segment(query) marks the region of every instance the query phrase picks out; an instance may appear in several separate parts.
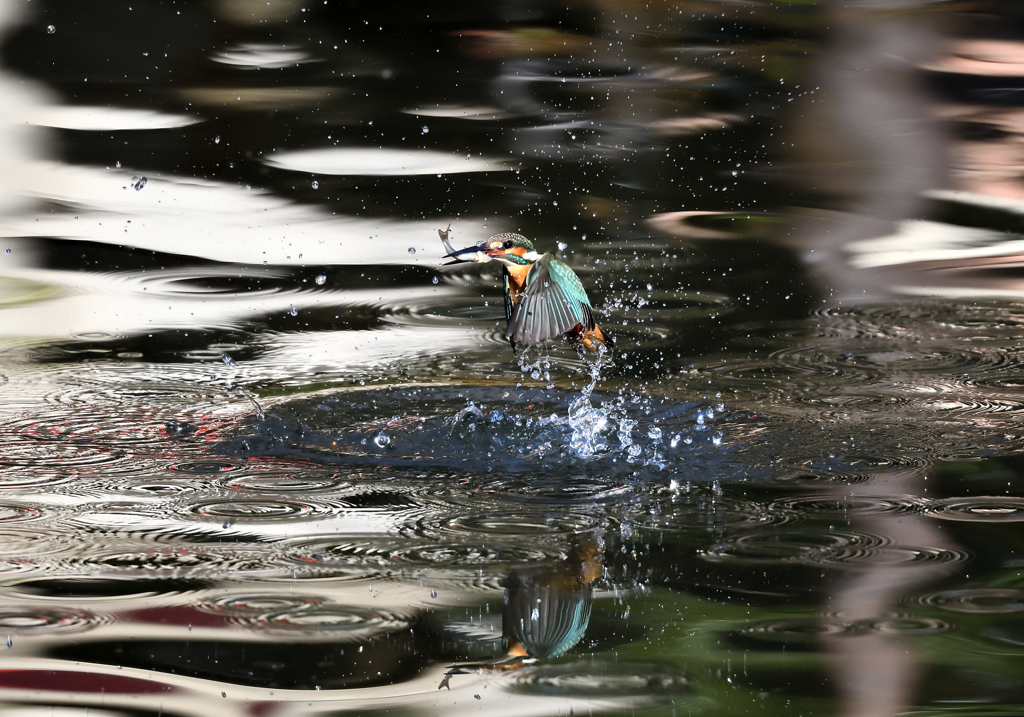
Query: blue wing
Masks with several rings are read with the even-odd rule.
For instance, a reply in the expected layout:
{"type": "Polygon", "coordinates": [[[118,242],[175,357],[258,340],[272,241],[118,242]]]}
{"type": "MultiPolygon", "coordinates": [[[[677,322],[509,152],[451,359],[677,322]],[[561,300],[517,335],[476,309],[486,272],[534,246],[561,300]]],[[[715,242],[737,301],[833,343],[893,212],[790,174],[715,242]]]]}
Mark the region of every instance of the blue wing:
{"type": "Polygon", "coordinates": [[[515,344],[530,345],[561,336],[581,325],[584,331],[594,329],[595,322],[591,305],[581,282],[569,267],[549,254],[545,254],[533,264],[527,278],[525,287],[518,303],[511,308],[506,335],[515,344]]]}

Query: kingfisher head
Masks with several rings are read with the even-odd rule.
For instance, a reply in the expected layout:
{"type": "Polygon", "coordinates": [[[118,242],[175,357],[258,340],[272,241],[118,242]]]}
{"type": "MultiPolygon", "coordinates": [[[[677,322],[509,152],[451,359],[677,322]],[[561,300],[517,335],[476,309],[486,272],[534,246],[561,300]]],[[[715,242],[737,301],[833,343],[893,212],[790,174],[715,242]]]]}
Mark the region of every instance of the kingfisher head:
{"type": "Polygon", "coordinates": [[[451,252],[445,256],[450,257],[454,260],[448,263],[471,262],[478,262],[485,263],[493,260],[510,265],[525,265],[533,263],[541,256],[535,252],[532,243],[523,236],[515,233],[502,233],[494,235],[477,245],[471,246],[461,250],[451,252]]]}

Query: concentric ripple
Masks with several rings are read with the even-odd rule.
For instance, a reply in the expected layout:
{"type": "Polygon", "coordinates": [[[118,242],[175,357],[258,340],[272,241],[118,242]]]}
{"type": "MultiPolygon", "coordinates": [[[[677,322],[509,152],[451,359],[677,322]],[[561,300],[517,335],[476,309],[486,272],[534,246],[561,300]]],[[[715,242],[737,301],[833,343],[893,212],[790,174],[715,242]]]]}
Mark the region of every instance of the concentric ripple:
{"type": "Polygon", "coordinates": [[[467,542],[457,543],[421,543],[385,538],[374,540],[354,539],[322,539],[294,545],[288,551],[290,557],[304,568],[320,568],[332,573],[351,571],[353,575],[384,574],[411,571],[415,574],[435,569],[452,576],[461,571],[469,571],[476,575],[481,570],[501,572],[514,567],[558,563],[566,558],[566,554],[557,548],[539,545],[467,542]]]}
{"type": "Polygon", "coordinates": [[[274,579],[279,577],[290,578],[293,574],[293,568],[273,552],[255,548],[247,549],[233,546],[219,547],[159,547],[145,548],[140,546],[120,549],[97,549],[69,561],[73,567],[83,568],[113,576],[160,576],[187,577],[193,579],[223,579],[231,577],[250,576],[274,579]]]}
{"type": "Polygon", "coordinates": [[[996,614],[1024,612],[1024,590],[1015,588],[966,588],[940,591],[920,596],[915,602],[933,606],[952,612],[970,614],[996,614]]]}
{"type": "Polygon", "coordinates": [[[259,498],[254,497],[226,500],[211,499],[198,501],[188,506],[188,511],[196,516],[221,522],[286,521],[323,517],[337,512],[338,508],[328,503],[312,501],[302,501],[283,498],[259,498]]]}
{"type": "Polygon", "coordinates": [[[865,620],[845,621],[829,616],[767,620],[746,625],[729,633],[730,640],[748,648],[753,647],[813,650],[820,649],[823,638],[834,638],[849,635],[861,635],[870,633],[935,634],[947,631],[951,628],[950,624],[940,620],[929,618],[897,615],[865,620]]]}
{"type": "Polygon", "coordinates": [[[302,634],[308,637],[320,637],[333,640],[338,639],[357,641],[363,641],[379,633],[396,631],[409,628],[412,618],[393,611],[325,604],[296,610],[287,610],[268,615],[258,621],[272,629],[302,634]]]}
{"type": "Polygon", "coordinates": [[[36,520],[43,517],[44,513],[43,509],[33,506],[11,503],[0,503],[0,525],[21,522],[36,520]]]}
{"type": "Polygon", "coordinates": [[[920,562],[955,562],[967,560],[969,555],[966,551],[929,547],[917,547],[892,545],[890,540],[883,536],[852,531],[834,530],[823,532],[781,530],[772,532],[762,531],[744,535],[700,551],[701,557],[712,562],[730,562],[740,564],[781,564],[792,563],[835,568],[876,568],[897,566],[920,562]]]}
{"type": "Polygon", "coordinates": [[[835,636],[853,632],[853,625],[825,618],[813,618],[793,618],[764,621],[746,625],[729,633],[730,640],[746,646],[759,643],[809,648],[816,645],[823,636],[835,636]]]}
{"type": "Polygon", "coordinates": [[[818,494],[785,499],[772,503],[768,509],[772,511],[787,511],[792,513],[794,517],[806,517],[859,516],[898,513],[912,513],[922,509],[922,501],[912,496],[844,496],[829,494],[818,494]]]}
{"type": "Polygon", "coordinates": [[[1024,522],[1024,498],[1008,496],[978,496],[971,497],[938,499],[930,502],[927,508],[928,515],[948,520],[971,522],[1024,522]]]}
{"type": "Polygon", "coordinates": [[[82,473],[93,473],[115,471],[118,465],[126,457],[123,452],[102,447],[58,442],[27,441],[3,444],[0,456],[0,489],[32,488],[63,483],[82,473]]]}
{"type": "Polygon", "coordinates": [[[305,473],[287,473],[267,472],[227,477],[219,480],[218,484],[225,488],[258,491],[262,492],[305,493],[321,491],[336,490],[348,487],[350,483],[345,475],[333,473],[319,476],[315,474],[310,475],[305,473]]]}
{"type": "Polygon", "coordinates": [[[97,616],[80,610],[33,608],[0,608],[0,632],[11,634],[36,635],[57,632],[67,632],[88,630],[102,621],[97,616]]]}
{"type": "Polygon", "coordinates": [[[269,615],[289,614],[311,609],[321,605],[324,601],[322,597],[290,594],[286,593],[238,593],[225,595],[212,601],[203,603],[198,607],[202,610],[214,614],[237,617],[266,619],[269,615]]]}
{"type": "Polygon", "coordinates": [[[711,500],[661,504],[661,501],[652,503],[645,512],[638,513],[632,523],[638,528],[672,532],[685,532],[745,528],[755,528],[787,521],[790,517],[786,512],[775,510],[752,501],[740,500],[724,495],[711,500]]]}
{"type": "Polygon", "coordinates": [[[558,512],[524,512],[488,512],[463,514],[440,519],[435,522],[427,520],[420,521],[417,527],[425,535],[459,533],[501,536],[531,537],[578,534],[592,530],[600,524],[600,518],[582,513],[558,512]]]}

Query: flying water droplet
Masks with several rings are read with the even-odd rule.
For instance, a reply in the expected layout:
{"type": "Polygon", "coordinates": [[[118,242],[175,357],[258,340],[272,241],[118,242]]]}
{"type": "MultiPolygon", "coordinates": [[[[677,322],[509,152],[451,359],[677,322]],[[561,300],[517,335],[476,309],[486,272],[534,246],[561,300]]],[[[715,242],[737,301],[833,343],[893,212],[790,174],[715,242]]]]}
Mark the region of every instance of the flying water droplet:
{"type": "Polygon", "coordinates": [[[297,316],[298,312],[297,308],[295,307],[291,307],[289,313],[292,317],[297,316]]]}
{"type": "Polygon", "coordinates": [[[560,241],[558,243],[557,241],[557,246],[558,250],[563,252],[567,249],[568,245],[566,242],[560,241]]]}
{"type": "Polygon", "coordinates": [[[430,597],[432,598],[436,598],[437,596],[437,591],[432,589],[430,592],[430,597]]]}
{"type": "Polygon", "coordinates": [[[251,189],[251,185],[247,184],[245,187],[246,191],[250,191],[251,189]]]}
{"type": "Polygon", "coordinates": [[[226,353],[222,355],[221,359],[224,364],[231,368],[235,368],[237,365],[235,361],[229,354],[226,353]]]}
{"type": "Polygon", "coordinates": [[[218,134],[218,136],[215,136],[214,141],[215,144],[219,144],[221,140],[221,138],[218,134]]]}
{"type": "Polygon", "coordinates": [[[379,433],[373,440],[374,444],[380,448],[387,448],[391,443],[390,437],[383,433],[379,433]]]}
{"type": "Polygon", "coordinates": [[[436,285],[439,283],[438,276],[437,278],[436,276],[432,278],[432,284],[436,285]]]}
{"type": "Polygon", "coordinates": [[[712,437],[712,441],[715,446],[720,446],[722,442],[723,436],[722,432],[715,432],[712,437]]]}
{"type": "Polygon", "coordinates": [[[56,32],[56,28],[55,26],[51,24],[52,25],[48,25],[46,29],[47,33],[52,35],[56,32]]]}
{"type": "Polygon", "coordinates": [[[655,426],[654,426],[649,429],[648,434],[649,438],[656,442],[660,442],[662,438],[662,430],[655,426]]]}
{"type": "Polygon", "coordinates": [[[118,159],[118,161],[116,161],[115,166],[117,168],[121,168],[121,163],[118,159]]]}
{"type": "Polygon", "coordinates": [[[319,184],[318,181],[314,180],[311,185],[312,189],[316,190],[317,189],[319,188],[319,184]]]}
{"type": "Polygon", "coordinates": [[[428,126],[424,125],[421,130],[422,135],[423,134],[425,134],[429,133],[429,129],[428,126]]]}
{"type": "Polygon", "coordinates": [[[325,274],[320,274],[315,277],[315,283],[318,285],[323,285],[326,281],[327,278],[325,274]]]}
{"type": "Polygon", "coordinates": [[[416,249],[413,247],[409,247],[408,252],[408,254],[413,255],[417,254],[416,253],[416,249]]]}
{"type": "Polygon", "coordinates": [[[9,255],[12,253],[12,249],[11,248],[7,248],[5,251],[6,256],[7,255],[9,255]]]}
{"type": "Polygon", "coordinates": [[[148,181],[145,176],[140,177],[136,176],[132,176],[133,183],[132,185],[135,190],[138,191],[145,187],[148,181]]]}

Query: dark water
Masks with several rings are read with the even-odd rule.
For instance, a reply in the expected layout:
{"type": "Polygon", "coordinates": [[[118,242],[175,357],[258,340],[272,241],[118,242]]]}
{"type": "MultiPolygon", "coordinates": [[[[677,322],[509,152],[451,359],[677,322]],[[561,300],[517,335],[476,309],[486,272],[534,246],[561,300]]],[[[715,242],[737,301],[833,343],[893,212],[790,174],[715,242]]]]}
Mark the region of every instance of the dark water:
{"type": "Polygon", "coordinates": [[[1014,715],[1024,705],[1024,462],[1024,154],[1024,14],[1008,3],[699,1],[437,3],[0,0],[0,34],[0,584],[0,713],[13,715],[569,714],[736,715],[1014,715]],[[562,343],[509,351],[495,265],[442,268],[437,230],[449,226],[460,247],[501,231],[521,231],[574,267],[618,347],[598,365],[562,343]]]}

